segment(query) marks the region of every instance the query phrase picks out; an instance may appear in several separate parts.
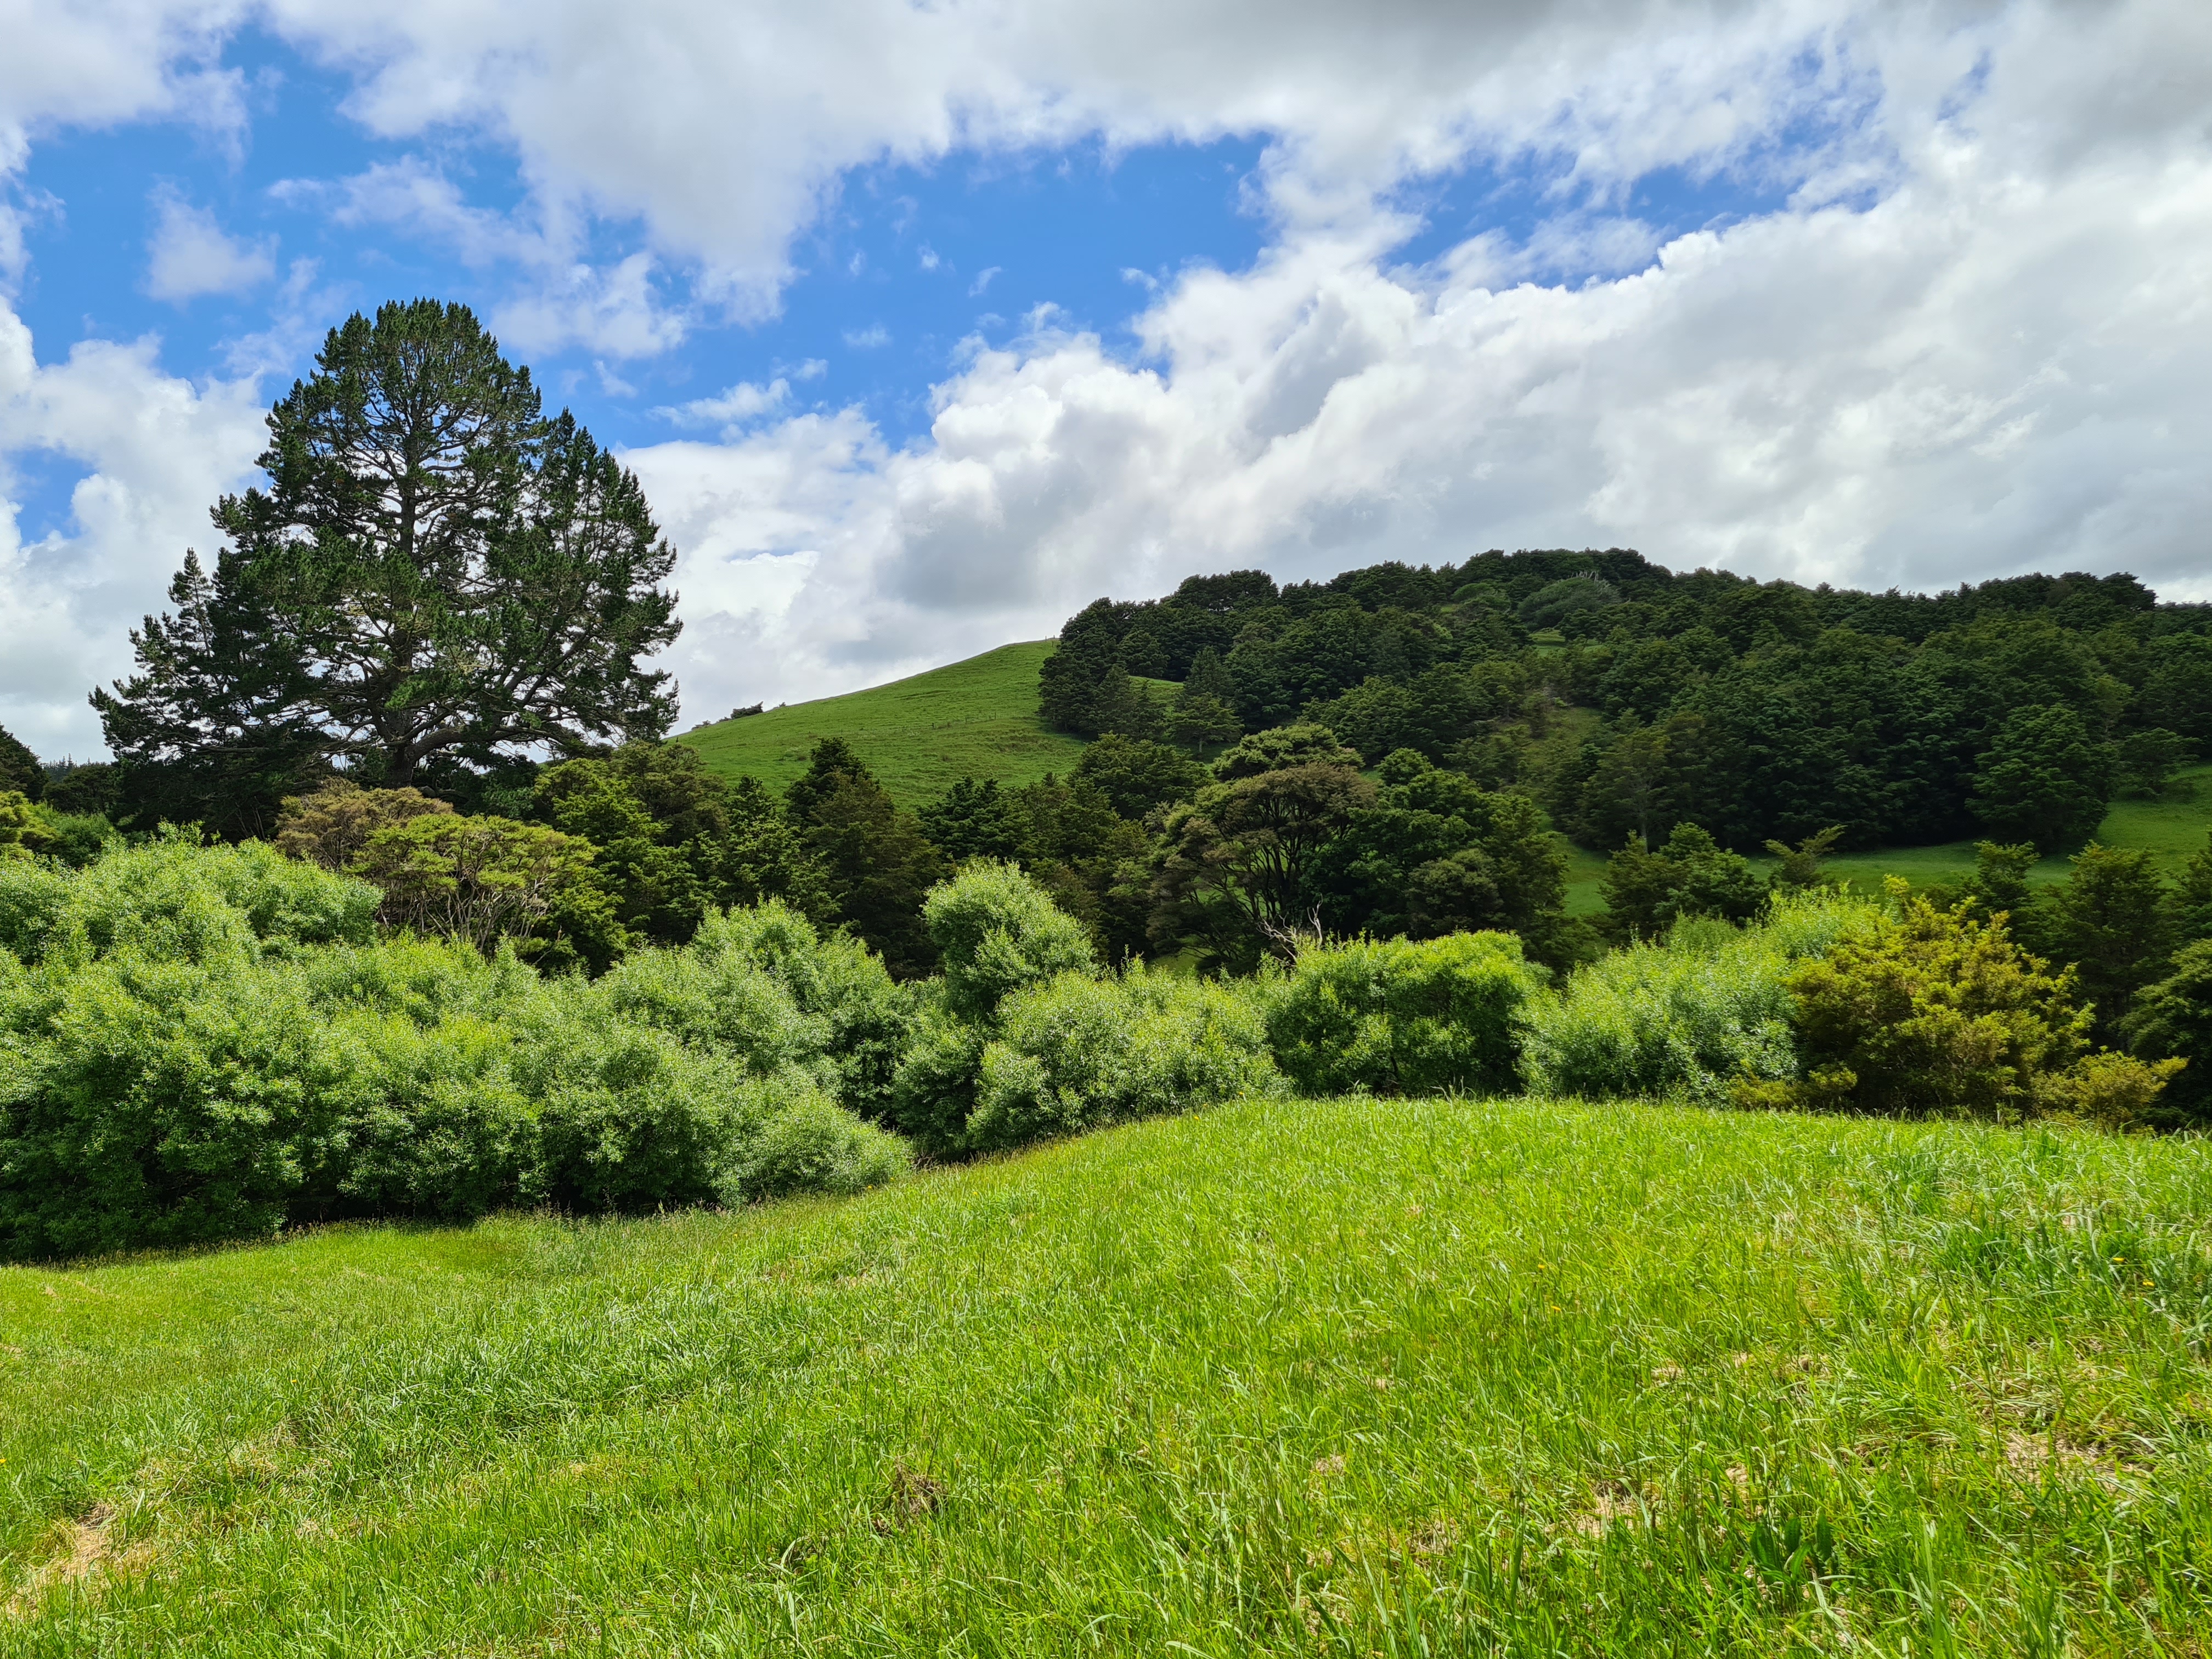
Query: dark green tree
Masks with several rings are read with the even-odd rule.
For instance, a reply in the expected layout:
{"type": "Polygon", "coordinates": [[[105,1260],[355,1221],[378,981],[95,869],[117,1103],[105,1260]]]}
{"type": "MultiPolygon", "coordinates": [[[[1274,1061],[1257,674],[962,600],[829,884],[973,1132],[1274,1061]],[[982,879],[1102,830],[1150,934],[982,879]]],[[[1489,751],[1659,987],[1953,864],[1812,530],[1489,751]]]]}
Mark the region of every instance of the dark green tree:
{"type": "Polygon", "coordinates": [[[1008,803],[1019,823],[1019,863],[1060,908],[1085,924],[1103,961],[1115,962],[1146,953],[1149,941],[1152,841],[1141,824],[1119,816],[1100,790],[1086,781],[1051,776],[1008,793],[1008,803]]]}
{"type": "Polygon", "coordinates": [[[1571,576],[1547,585],[1521,602],[1516,613],[1522,624],[1534,630],[1558,628],[1570,615],[1609,609],[1621,603],[1620,596],[1612,585],[1594,574],[1571,576]]]}
{"type": "Polygon", "coordinates": [[[1073,779],[1097,787],[1120,817],[1139,820],[1154,807],[1191,799],[1209,779],[1207,769],[1166,744],[1109,732],[1085,748],[1073,771],[1073,779]]]}
{"type": "Polygon", "coordinates": [[[627,933],[657,943],[680,944],[690,940],[708,909],[781,898],[811,915],[825,916],[831,907],[823,877],[772,797],[752,778],[734,787],[705,769],[696,751],[674,743],[626,744],[608,756],[580,758],[549,768],[538,780],[531,801],[534,816],[568,834],[587,839],[598,849],[590,876],[611,897],[613,915],[627,933]]]}
{"type": "Polygon", "coordinates": [[[1386,757],[1380,769],[1384,783],[1373,804],[1357,809],[1317,861],[1315,878],[1324,924],[1332,933],[1425,938],[1494,927],[1519,934],[1532,957],[1563,967],[1574,952],[1564,907],[1566,859],[1562,842],[1545,826],[1540,809],[1523,795],[1487,793],[1462,775],[1437,769],[1413,750],[1386,757]]]}
{"type": "Polygon", "coordinates": [[[284,798],[309,785],[326,750],[304,697],[303,677],[293,653],[278,642],[283,623],[258,596],[246,562],[226,554],[211,576],[193,551],[167,590],[173,613],[150,617],[131,635],[140,672],[114,690],[93,691],[108,743],[117,756],[114,798],[127,817],[145,828],[161,821],[199,822],[231,837],[265,835],[274,827],[284,798]]]}
{"type": "Polygon", "coordinates": [[[1018,807],[992,779],[979,783],[970,776],[957,781],[942,799],[922,808],[917,817],[926,835],[950,864],[957,866],[975,859],[1012,861],[1021,855],[1024,829],[1018,807]]]}
{"type": "Polygon", "coordinates": [[[1843,835],[1842,826],[1831,826],[1802,840],[1795,848],[1779,841],[1769,840],[1765,849],[1779,860],[1769,880],[1774,887],[1802,890],[1832,885],[1820,867],[1843,835]]]}
{"type": "Polygon", "coordinates": [[[68,765],[49,773],[42,801],[51,811],[68,814],[106,814],[118,810],[118,771],[112,763],[95,762],[68,765]]]}
{"type": "Polygon", "coordinates": [[[2047,890],[2033,934],[2037,949],[2057,963],[2075,967],[2081,1000],[2093,1005],[2099,1040],[2112,1042],[2136,993],[2162,975],[2173,943],[2166,886],[2148,851],[2107,848],[2094,842],[2073,859],[2069,879],[2047,890]]]}
{"type": "Polygon", "coordinates": [[[44,769],[34,753],[4,728],[0,726],[0,792],[9,791],[21,793],[28,799],[36,802],[43,794],[46,781],[44,769]]]}
{"type": "Polygon", "coordinates": [[[787,793],[786,811],[803,845],[821,866],[835,918],[878,953],[893,974],[908,978],[927,974],[935,963],[935,949],[922,922],[921,902],[929,887],[949,872],[945,860],[929,840],[915,815],[902,809],[841,739],[825,739],[815,744],[807,772],[787,793]]]}
{"type": "Polygon", "coordinates": [[[1971,900],[1977,919],[1986,921],[1999,913],[2011,916],[2014,933],[2033,933],[2033,898],[2028,877],[2039,857],[2033,843],[1998,843],[1984,840],[1976,844],[1976,867],[1966,883],[1965,896],[1971,900]]]}
{"type": "Polygon", "coordinates": [[[2022,708],[2005,720],[1976,771],[1969,807],[1991,833],[2031,842],[2045,855],[2079,845],[2097,830],[2113,789],[2111,746],[2097,740],[2075,709],[2060,703],[2022,708]]]}
{"type": "Polygon", "coordinates": [[[1124,671],[1121,653],[1119,610],[1110,600],[1101,599],[1067,622],[1053,653],[1045,659],[1040,669],[1040,710],[1048,726],[1088,738],[1101,732],[1099,702],[1101,689],[1110,675],[1124,671]]]}
{"type": "Polygon", "coordinates": [[[1175,806],[1166,815],[1154,886],[1153,938],[1159,943],[1195,939],[1213,965],[1249,968],[1265,952],[1290,956],[1297,939],[1321,926],[1322,892],[1316,876],[1323,849],[1375,796],[1375,786],[1356,769],[1356,758],[1325,726],[1299,726],[1253,734],[1215,763],[1218,782],[1200,791],[1194,802],[1175,806]]]}
{"type": "Polygon", "coordinates": [[[1769,890],[1744,858],[1720,848],[1708,832],[1694,823],[1676,823],[1666,843],[1653,849],[1634,833],[1609,860],[1602,881],[1607,911],[1606,930],[1615,938],[1653,938],[1685,917],[1711,916],[1738,923],[1752,919],[1765,903],[1769,890]]]}
{"type": "Polygon", "coordinates": [[[2122,793],[2154,799],[2162,798],[2175,786],[2174,774],[2194,761],[2197,749],[2194,740],[2163,728],[2153,728],[2127,733],[2116,745],[2116,772],[2122,793]]]}
{"type": "Polygon", "coordinates": [[[2172,932],[2177,942],[2184,944],[2212,938],[2212,835],[2208,835],[2208,842],[2191,855],[2179,874],[2177,889],[2172,898],[2172,932]]]}
{"type": "Polygon", "coordinates": [[[1215,647],[1206,644],[1196,650],[1184,680],[1166,715],[1165,728],[1170,741],[1195,751],[1200,757],[1234,742],[1243,735],[1243,726],[1234,710],[1234,688],[1215,647]]]}
{"type": "Polygon", "coordinates": [[[210,577],[191,556],[170,594],[177,611],[134,633],[139,673],[92,698],[125,767],[178,769],[213,798],[335,762],[375,782],[406,787],[435,757],[479,765],[534,748],[574,753],[611,738],[657,738],[675,713],[668,677],[641,662],[677,635],[673,596],[659,586],[674,564],[636,480],[567,414],[548,419],[527,370],[511,366],[467,308],[427,300],[386,305],[330,331],[313,373],[272,408],[262,465],[269,486],[222,499],[212,512],[225,544],[210,577]]]}
{"type": "Polygon", "coordinates": [[[2122,1025],[2132,1052],[2147,1060],[2177,1058],[2189,1062],[2168,1084],[2157,1105],[2166,1121],[2200,1126],[2212,1115],[2212,939],[2203,939],[2184,947],[2172,957],[2166,976],[2142,989],[2122,1025]]]}

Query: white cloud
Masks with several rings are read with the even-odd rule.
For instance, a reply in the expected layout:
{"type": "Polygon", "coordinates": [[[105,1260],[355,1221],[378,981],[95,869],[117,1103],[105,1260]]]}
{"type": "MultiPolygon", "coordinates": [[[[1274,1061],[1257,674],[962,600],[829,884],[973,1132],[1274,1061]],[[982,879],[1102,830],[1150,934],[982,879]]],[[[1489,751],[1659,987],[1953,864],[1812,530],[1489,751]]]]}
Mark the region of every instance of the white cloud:
{"type": "Polygon", "coordinates": [[[878,349],[889,343],[891,337],[888,330],[878,322],[860,329],[848,329],[842,332],[843,342],[850,349],[865,350],[878,349]]]}
{"type": "MultiPolygon", "coordinates": [[[[84,697],[93,687],[131,669],[127,629],[155,607],[188,545],[210,554],[216,544],[206,514],[216,495],[243,484],[265,440],[261,398],[252,379],[194,386],[160,372],[152,343],[81,343],[58,364],[37,363],[29,331],[13,311],[0,304],[0,457],[38,451],[85,469],[71,494],[69,526],[26,544],[13,501],[0,509],[0,721],[44,756],[97,752],[100,727],[84,697]]],[[[0,471],[0,497],[14,495],[0,471]]]]}
{"type": "Polygon", "coordinates": [[[236,295],[262,285],[274,276],[274,238],[249,245],[223,233],[212,210],[194,206],[171,190],[162,189],[155,192],[155,227],[149,245],[148,293],[155,299],[178,303],[210,295],[236,295]]]}
{"type": "MultiPolygon", "coordinates": [[[[778,428],[682,453],[691,532],[808,550],[813,561],[798,592],[746,612],[744,665],[772,652],[781,678],[767,688],[703,653],[684,672],[707,708],[777,690],[810,695],[1050,629],[1091,597],[1158,592],[1188,571],[1261,563],[1285,576],[1322,575],[1373,559],[1455,560],[1489,546],[1632,544],[1679,568],[1716,562],[1758,574],[1927,588],[2029,568],[2131,569],[2172,597],[2212,598],[2201,529],[2212,517],[2203,387],[2212,366],[2212,141],[2198,104],[2169,96],[2167,123],[2110,144],[2063,88],[2094,102],[2174,44],[2142,23],[2158,7],[2087,11],[2013,7],[1968,43],[1991,56],[1979,94],[1948,110],[1935,76],[1898,74],[1873,137],[1892,158],[1879,200],[1834,206],[1817,190],[1787,210],[1674,240],[1645,266],[1628,221],[1570,217],[1557,235],[1622,239],[1621,275],[1568,289],[1529,276],[1557,252],[1479,238],[1418,271],[1392,267],[1388,216],[1292,226],[1251,271],[1186,273],[1138,321],[1147,355],[1133,365],[1043,322],[1016,349],[984,350],[939,388],[928,442],[884,453],[854,434],[815,477],[778,428]],[[707,483],[725,465],[747,483],[718,497],[707,483]]],[[[715,629],[710,589],[686,611],[715,629]]],[[[631,456],[652,481],[658,454],[631,456]]]]}
{"type": "Polygon", "coordinates": [[[732,435],[747,423],[783,406],[790,392],[787,380],[779,377],[765,386],[739,381],[715,397],[692,400],[677,406],[656,410],[657,414],[684,425],[719,427],[732,435]]]}
{"type": "Polygon", "coordinates": [[[60,125],[102,125],[155,115],[182,118],[210,129],[234,131],[244,124],[240,76],[214,64],[222,42],[247,9],[228,0],[88,0],[60,7],[33,0],[0,0],[0,38],[9,44],[0,57],[0,174],[19,169],[33,131],[60,125]]]}
{"type": "MultiPolygon", "coordinates": [[[[940,387],[928,440],[894,451],[857,412],[789,414],[783,380],[686,406],[721,441],[659,444],[630,453],[680,547],[687,633],[676,654],[694,709],[834,689],[1051,627],[1096,593],[1152,592],[1191,569],[1253,562],[1307,575],[1378,557],[1453,558],[1488,545],[1630,543],[1668,562],[1923,586],[2026,568],[2130,568],[2174,593],[2203,592],[2212,294],[2212,10],[2196,1],[1559,0],[1555,3],[1184,0],[1012,8],[990,0],[826,0],[811,8],[640,0],[615,32],[582,0],[403,0],[378,9],[273,0],[271,26],[359,80],[351,112],[385,137],[435,145],[457,130],[510,146],[530,198],[514,214],[489,214],[421,160],[318,188],[349,213],[522,274],[496,325],[521,349],[578,345],[612,363],[672,349],[708,314],[765,315],[790,275],[790,248],[855,165],[1098,138],[1111,146],[1244,133],[1269,142],[1251,192],[1269,247],[1247,272],[1189,271],[1149,293],[1134,362],[1036,315],[1018,346],[975,353],[940,387]],[[1419,185],[1466,165],[1531,172],[1551,191],[1528,234],[1476,235],[1419,270],[1398,263],[1419,185]],[[1786,207],[1659,245],[1631,186],[1657,168],[1754,181],[1786,207]],[[586,256],[609,226],[634,236],[626,257],[586,256]]],[[[228,13],[144,13],[149,46],[122,46],[26,9],[43,81],[0,64],[0,142],[44,122],[109,120],[224,97],[204,51],[228,13]]]]}

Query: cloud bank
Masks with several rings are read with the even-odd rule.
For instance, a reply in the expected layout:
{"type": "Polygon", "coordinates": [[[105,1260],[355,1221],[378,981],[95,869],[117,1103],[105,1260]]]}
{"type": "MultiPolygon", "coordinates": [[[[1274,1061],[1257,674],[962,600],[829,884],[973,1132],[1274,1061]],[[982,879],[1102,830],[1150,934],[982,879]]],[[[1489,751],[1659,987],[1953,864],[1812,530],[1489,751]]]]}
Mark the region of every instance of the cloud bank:
{"type": "MultiPolygon", "coordinates": [[[[505,216],[466,205],[428,160],[327,186],[333,207],[539,272],[502,327],[516,342],[579,342],[613,360],[677,349],[690,328],[768,313],[790,273],[790,249],[854,167],[975,150],[1256,134],[1270,141],[1252,204],[1271,230],[1250,270],[1188,271],[1151,294],[1132,355],[1039,318],[1012,347],[972,345],[933,390],[927,438],[895,447],[857,410],[792,414],[779,386],[738,386],[671,415],[721,432],[629,451],[678,547],[687,631],[673,653],[691,711],[820,694],[1045,631],[1092,596],[1156,592],[1189,571],[1256,563],[1297,577],[1382,558],[1453,559],[1492,545],[1632,544],[1668,564],[1922,588],[2027,568],[2131,568],[2171,597],[2211,597],[2212,410],[2212,12],[2187,0],[1964,0],[1909,6],[1862,0],[1558,0],[1548,5],[969,4],[838,0],[805,9],[659,0],[607,31],[599,8],[457,0],[363,11],[289,0],[254,15],[353,82],[352,117],[395,141],[467,131],[513,150],[530,199],[505,216]],[[1516,168],[1542,185],[1543,210],[1516,234],[1480,229],[1409,263],[1422,191],[1461,168],[1516,168]],[[1660,173],[1755,188],[1760,211],[1664,238],[1637,214],[1638,184],[1660,173]],[[598,256],[586,229],[633,227],[619,258],[598,256]]],[[[120,619],[157,602],[160,579],[258,447],[252,380],[192,386],[163,376],[148,349],[106,345],[40,368],[23,340],[0,351],[0,453],[43,444],[91,462],[74,531],[28,548],[0,539],[0,716],[32,739],[83,728],[52,691],[118,666],[120,619]]],[[[0,76],[0,161],[15,166],[42,127],[195,108],[218,130],[239,106],[210,48],[229,14],[147,10],[108,89],[72,66],[107,39],[24,14],[18,34],[59,67],[0,76]]]]}

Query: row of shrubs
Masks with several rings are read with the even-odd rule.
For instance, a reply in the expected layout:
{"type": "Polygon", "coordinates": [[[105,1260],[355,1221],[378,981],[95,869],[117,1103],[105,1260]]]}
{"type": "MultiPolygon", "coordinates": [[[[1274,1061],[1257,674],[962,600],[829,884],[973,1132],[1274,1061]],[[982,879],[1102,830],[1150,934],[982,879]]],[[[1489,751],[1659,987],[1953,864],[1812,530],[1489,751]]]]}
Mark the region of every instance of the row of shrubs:
{"type": "Polygon", "coordinates": [[[44,1257],[259,1236],[287,1224],[360,1215],[460,1219],[514,1206],[619,1212],[866,1188],[923,1157],[958,1158],[1249,1094],[1510,1091],[2017,1118],[2056,1110],[2117,1123],[2142,1119],[2176,1067],[2092,1050],[2069,981],[2021,954],[1994,922],[1896,896],[1883,906],[1820,892],[1781,896],[1757,927],[1689,921],[1553,985],[1507,933],[1310,945],[1289,968],[1247,980],[1208,981],[1097,962],[1089,935],[1013,866],[978,863],[930,891],[924,915],[944,970],[931,980],[898,984],[869,951],[775,902],[713,914],[686,947],[637,951],[600,979],[541,975],[511,952],[378,931],[378,890],[256,844],[208,847],[176,836],[110,851],[80,871],[30,860],[0,863],[0,1256],[44,1257]]]}

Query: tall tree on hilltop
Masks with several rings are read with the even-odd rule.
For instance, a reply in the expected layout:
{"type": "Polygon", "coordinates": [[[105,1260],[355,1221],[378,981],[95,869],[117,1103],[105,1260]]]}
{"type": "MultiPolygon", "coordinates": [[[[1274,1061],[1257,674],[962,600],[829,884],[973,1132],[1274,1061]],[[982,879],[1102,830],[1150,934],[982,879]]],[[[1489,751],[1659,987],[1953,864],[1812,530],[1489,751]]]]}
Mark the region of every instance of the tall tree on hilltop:
{"type": "Polygon", "coordinates": [[[613,738],[658,738],[675,714],[668,676],[640,662],[677,635],[673,595],[659,586],[674,565],[636,480],[567,414],[546,418],[527,369],[511,366],[467,308],[423,299],[352,317],[328,336],[313,373],[272,408],[262,466],[269,488],[222,498],[211,514],[226,543],[210,574],[191,555],[170,595],[177,611],[132,633],[140,672],[92,696],[116,755],[131,769],[229,780],[258,794],[315,763],[340,763],[367,780],[404,787],[434,757],[481,765],[532,747],[573,754],[613,738]]]}

